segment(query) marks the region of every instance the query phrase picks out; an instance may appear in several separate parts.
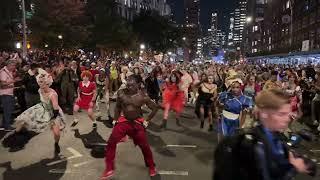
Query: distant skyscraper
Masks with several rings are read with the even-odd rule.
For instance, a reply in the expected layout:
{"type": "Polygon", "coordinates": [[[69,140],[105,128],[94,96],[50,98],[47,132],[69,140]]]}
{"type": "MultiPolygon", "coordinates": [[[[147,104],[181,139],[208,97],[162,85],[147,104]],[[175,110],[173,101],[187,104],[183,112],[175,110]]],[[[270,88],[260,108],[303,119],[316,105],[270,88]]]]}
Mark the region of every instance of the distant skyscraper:
{"type": "Polygon", "coordinates": [[[209,35],[211,39],[211,43],[212,47],[215,47],[213,48],[217,47],[218,43],[217,33],[218,29],[218,14],[216,13],[212,13],[211,20],[211,30],[209,35]]]}
{"type": "Polygon", "coordinates": [[[185,9],[185,30],[187,41],[189,45],[189,49],[187,52],[189,53],[189,57],[188,59],[189,61],[192,60],[196,58],[196,53],[197,49],[198,39],[200,32],[200,0],[186,0],[184,1],[185,9]]]}
{"type": "Polygon", "coordinates": [[[247,1],[245,0],[240,0],[238,6],[240,8],[235,9],[234,14],[234,42],[237,47],[237,48],[241,46],[241,44],[243,36],[243,31],[246,24],[247,16],[247,1]]]}
{"type": "Polygon", "coordinates": [[[117,8],[119,15],[129,20],[132,20],[134,16],[142,11],[146,11],[151,10],[156,11],[162,16],[171,16],[171,9],[169,5],[166,1],[167,0],[151,0],[147,1],[143,0],[115,0],[116,4],[117,2],[117,8]]]}
{"type": "Polygon", "coordinates": [[[234,46],[234,30],[235,20],[234,13],[231,13],[230,16],[231,16],[230,19],[229,31],[228,36],[228,44],[227,42],[228,48],[233,48],[234,46]]]}
{"type": "Polygon", "coordinates": [[[221,31],[222,30],[217,30],[217,46],[215,47],[220,48],[224,48],[226,44],[226,36],[225,32],[221,31]]]}

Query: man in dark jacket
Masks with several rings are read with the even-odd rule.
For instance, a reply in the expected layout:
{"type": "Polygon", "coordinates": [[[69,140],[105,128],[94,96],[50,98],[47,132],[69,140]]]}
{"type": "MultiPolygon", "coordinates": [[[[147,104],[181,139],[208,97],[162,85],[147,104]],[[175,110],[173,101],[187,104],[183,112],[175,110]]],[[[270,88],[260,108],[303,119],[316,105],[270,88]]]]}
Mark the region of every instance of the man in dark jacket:
{"type": "Polygon", "coordinates": [[[215,165],[214,180],[290,180],[298,173],[309,173],[310,170],[303,159],[295,156],[288,148],[285,142],[283,142],[279,136],[279,134],[285,131],[291,121],[291,111],[290,98],[281,90],[277,89],[263,90],[256,98],[255,100],[258,110],[260,125],[252,129],[251,133],[245,135],[237,140],[237,143],[233,143],[234,146],[228,146],[225,138],[218,146],[215,156],[215,165]],[[228,160],[223,158],[224,157],[232,157],[228,160]],[[225,156],[229,153],[233,154],[230,156],[225,156]],[[233,162],[227,166],[228,161],[233,162]]]}
{"type": "Polygon", "coordinates": [[[31,64],[30,67],[23,80],[23,82],[25,86],[25,98],[27,106],[27,108],[31,107],[36,104],[40,102],[40,96],[38,92],[39,88],[39,86],[36,80],[36,75],[38,67],[38,65],[36,64],[31,64]]]}
{"type": "Polygon", "coordinates": [[[64,112],[66,112],[70,115],[74,114],[73,113],[73,104],[76,92],[74,86],[75,81],[78,81],[78,79],[77,75],[73,69],[72,71],[72,64],[67,62],[65,66],[67,66],[58,74],[57,79],[57,81],[60,82],[61,86],[60,85],[61,90],[61,94],[60,98],[61,102],[61,106],[64,112]]]}
{"type": "Polygon", "coordinates": [[[145,84],[148,96],[157,103],[158,103],[159,99],[160,88],[159,87],[158,80],[155,73],[154,72],[153,70],[148,78],[145,80],[145,84]]]}

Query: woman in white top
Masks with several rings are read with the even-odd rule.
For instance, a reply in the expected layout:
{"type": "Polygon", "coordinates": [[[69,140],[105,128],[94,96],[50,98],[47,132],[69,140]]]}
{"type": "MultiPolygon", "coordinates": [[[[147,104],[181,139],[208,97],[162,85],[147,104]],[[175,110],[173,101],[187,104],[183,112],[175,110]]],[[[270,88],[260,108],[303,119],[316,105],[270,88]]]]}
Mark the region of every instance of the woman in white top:
{"type": "Polygon", "coordinates": [[[50,87],[53,81],[51,76],[43,69],[39,69],[38,72],[39,73],[36,77],[37,82],[40,88],[39,91],[41,102],[31,107],[25,111],[15,119],[15,123],[14,125],[15,129],[14,133],[18,132],[25,128],[30,131],[37,132],[35,133],[40,133],[44,131],[49,127],[50,127],[53,133],[54,138],[55,142],[54,149],[55,147],[55,153],[60,153],[59,141],[60,139],[60,132],[65,126],[64,120],[64,116],[63,112],[59,106],[58,101],[58,96],[55,90],[51,89],[50,87]]]}

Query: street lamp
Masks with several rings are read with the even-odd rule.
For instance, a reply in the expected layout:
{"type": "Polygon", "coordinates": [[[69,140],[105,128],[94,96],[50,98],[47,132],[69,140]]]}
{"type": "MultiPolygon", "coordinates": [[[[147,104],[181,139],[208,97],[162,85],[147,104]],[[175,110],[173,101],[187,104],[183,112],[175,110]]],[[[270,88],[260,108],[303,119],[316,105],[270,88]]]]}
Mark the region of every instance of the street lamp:
{"type": "Polygon", "coordinates": [[[172,52],[168,52],[168,55],[172,55],[172,52]]]}
{"type": "Polygon", "coordinates": [[[186,41],[186,37],[181,38],[184,40],[182,41],[186,41]]]}
{"type": "Polygon", "coordinates": [[[58,35],[58,39],[63,39],[63,36],[62,35],[58,35]]]}
{"type": "Polygon", "coordinates": [[[45,48],[48,48],[48,44],[45,44],[45,48]]]}
{"type": "Polygon", "coordinates": [[[16,43],[16,48],[19,49],[21,48],[21,43],[19,42],[16,43]]]}
{"type": "Polygon", "coordinates": [[[246,23],[251,23],[252,21],[252,17],[247,17],[246,21],[248,22],[246,23]]]}
{"type": "Polygon", "coordinates": [[[145,45],[143,44],[141,44],[140,47],[141,50],[144,50],[145,49],[145,45]]]}

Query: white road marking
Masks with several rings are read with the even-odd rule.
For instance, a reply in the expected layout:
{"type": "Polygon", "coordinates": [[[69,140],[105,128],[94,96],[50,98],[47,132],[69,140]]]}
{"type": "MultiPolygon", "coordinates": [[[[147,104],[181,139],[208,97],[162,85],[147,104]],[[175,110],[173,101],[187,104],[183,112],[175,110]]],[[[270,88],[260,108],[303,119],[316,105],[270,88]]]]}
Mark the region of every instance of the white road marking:
{"type": "Polygon", "coordinates": [[[158,174],[163,175],[168,175],[183,176],[188,176],[189,175],[188,171],[158,171],[158,174]]]}
{"type": "Polygon", "coordinates": [[[197,146],[195,145],[166,145],[166,147],[171,147],[184,148],[197,148],[197,146]]]}
{"type": "Polygon", "coordinates": [[[316,149],[312,150],[309,151],[313,152],[320,152],[320,150],[314,150],[316,149]]]}
{"type": "Polygon", "coordinates": [[[91,163],[93,161],[86,161],[84,162],[78,163],[73,165],[74,167],[78,167],[91,163]]]}
{"type": "Polygon", "coordinates": [[[71,157],[61,159],[61,160],[54,161],[47,164],[45,165],[50,166],[57,164],[68,160],[77,158],[82,157],[82,154],[81,154],[77,151],[74,149],[70,147],[66,149],[73,154],[71,157]]]}

